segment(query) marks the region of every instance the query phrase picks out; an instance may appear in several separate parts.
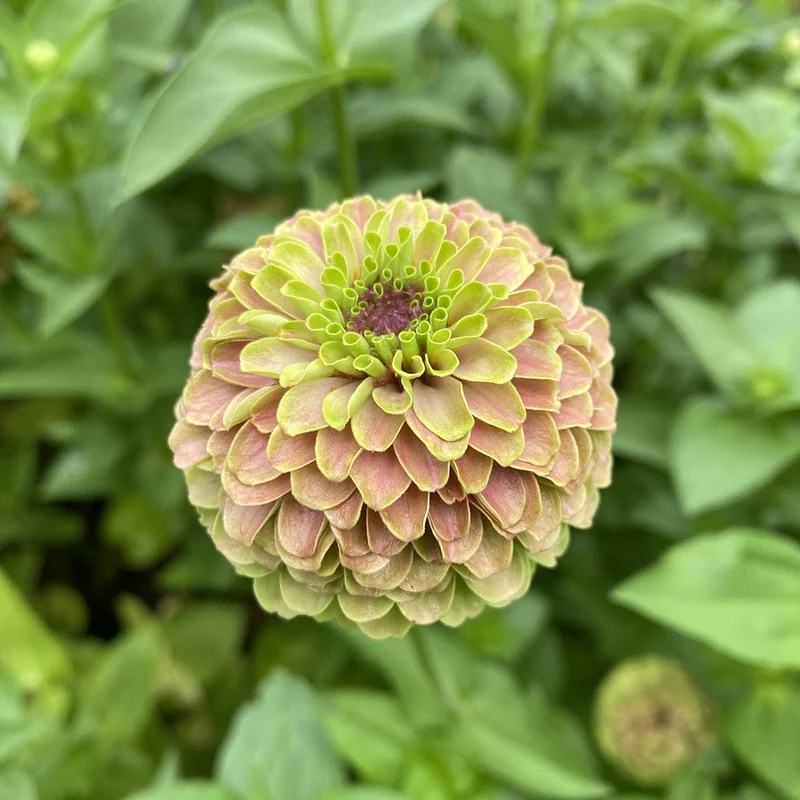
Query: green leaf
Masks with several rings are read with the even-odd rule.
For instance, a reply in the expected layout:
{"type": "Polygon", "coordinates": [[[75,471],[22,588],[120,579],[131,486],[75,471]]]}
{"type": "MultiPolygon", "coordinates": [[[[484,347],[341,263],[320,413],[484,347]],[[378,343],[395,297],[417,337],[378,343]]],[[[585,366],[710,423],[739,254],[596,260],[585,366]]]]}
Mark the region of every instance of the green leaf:
{"type": "Polygon", "coordinates": [[[698,398],[687,403],[677,421],[673,433],[671,458],[672,472],[682,506],[687,513],[695,514],[744,497],[765,485],[800,456],[800,434],[786,423],[778,420],[763,420],[746,413],[732,410],[712,399],[698,398]]]}
{"type": "Polygon", "coordinates": [[[727,727],[727,738],[739,759],[757,776],[790,800],[800,800],[800,751],[797,746],[800,741],[800,687],[788,682],[768,681],[754,687],[739,703],[733,711],[727,727]]]}
{"type": "Polygon", "coordinates": [[[658,289],[653,295],[657,306],[677,329],[702,366],[723,391],[732,393],[757,362],[757,354],[736,325],[733,315],[725,309],[703,298],[676,290],[658,289]]]}
{"type": "Polygon", "coordinates": [[[302,103],[342,76],[341,71],[320,66],[305,50],[278,11],[267,6],[232,13],[222,18],[208,32],[200,46],[161,91],[148,111],[131,144],[125,161],[120,190],[121,198],[126,199],[138,194],[176,170],[202,150],[269,121],[302,103]]]}
{"type": "Polygon", "coordinates": [[[446,712],[446,707],[429,671],[422,659],[413,636],[396,639],[374,640],[357,630],[348,630],[341,633],[359,652],[364,658],[375,666],[396,690],[404,702],[412,719],[419,723],[434,723],[442,721],[446,712]]]}
{"type": "Polygon", "coordinates": [[[7,770],[0,768],[0,797],[4,800],[38,800],[39,796],[35,782],[31,776],[22,771],[12,767],[7,770]]]}
{"type": "Polygon", "coordinates": [[[327,792],[318,799],[320,800],[411,800],[405,795],[391,790],[364,786],[355,786],[328,792],[327,792]]]}
{"type": "Polygon", "coordinates": [[[131,796],[126,800],[237,800],[236,796],[226,788],[218,784],[204,781],[179,781],[156,788],[143,791],[131,796]]]}
{"type": "Polygon", "coordinates": [[[240,251],[252,247],[260,236],[272,233],[277,225],[281,222],[281,218],[276,215],[263,212],[253,212],[238,215],[216,226],[210,233],[206,241],[207,246],[216,249],[240,251]]]}
{"type": "Polygon", "coordinates": [[[217,762],[216,773],[219,780],[241,796],[242,800],[317,800],[322,792],[335,788],[343,783],[342,769],[323,730],[314,694],[306,683],[283,672],[276,672],[261,684],[257,698],[238,712],[217,762]]]}
{"type": "Polygon", "coordinates": [[[611,788],[595,775],[591,762],[587,761],[585,753],[576,748],[572,729],[568,732],[561,712],[547,705],[542,695],[538,695],[535,706],[530,706],[515,684],[511,675],[502,671],[485,669],[480,685],[472,697],[455,734],[461,750],[467,758],[480,765],[487,774],[520,790],[552,798],[586,800],[607,796],[611,788]]]}
{"type": "Polygon", "coordinates": [[[719,533],[707,534],[674,546],[656,564],[633,576],[614,589],[612,597],[615,601],[675,630],[697,639],[741,661],[774,668],[800,668],[800,544],[767,531],[745,528],[732,528],[719,533]]]}
{"type": "Polygon", "coordinates": [[[17,587],[5,573],[0,569],[0,664],[0,668],[6,671],[24,688],[33,691],[41,690],[46,684],[64,679],[70,674],[71,665],[66,651],[58,640],[51,634],[34,613],[17,587]]]}
{"type": "Polygon", "coordinates": [[[344,32],[343,51],[351,50],[355,53],[373,53],[391,45],[397,38],[412,36],[419,32],[445,0],[407,0],[389,5],[381,0],[357,0],[351,3],[354,11],[348,30],[344,32]]]}
{"type": "Polygon", "coordinates": [[[675,410],[662,400],[632,393],[623,393],[620,398],[617,420],[617,429],[613,442],[615,452],[625,457],[657,467],[666,467],[668,463],[668,434],[675,410]]]}
{"type": "Polygon", "coordinates": [[[406,751],[414,741],[414,732],[400,703],[392,697],[375,691],[358,689],[341,689],[326,695],[324,707],[324,719],[326,730],[339,753],[368,781],[396,785],[399,781],[406,758],[406,751]]]}
{"type": "Polygon", "coordinates": [[[50,269],[31,263],[25,263],[17,265],[17,274],[26,286],[40,296],[42,307],[38,327],[43,336],[50,337],[77,319],[90,308],[106,289],[112,276],[108,274],[94,275],[77,278],[67,278],[56,274],[50,269]]]}
{"type": "Polygon", "coordinates": [[[80,708],[83,717],[96,727],[102,740],[109,743],[131,741],[137,738],[148,721],[155,705],[157,686],[157,670],[160,653],[160,645],[157,631],[153,625],[147,624],[115,641],[105,653],[95,668],[88,676],[81,695],[80,708]]]}

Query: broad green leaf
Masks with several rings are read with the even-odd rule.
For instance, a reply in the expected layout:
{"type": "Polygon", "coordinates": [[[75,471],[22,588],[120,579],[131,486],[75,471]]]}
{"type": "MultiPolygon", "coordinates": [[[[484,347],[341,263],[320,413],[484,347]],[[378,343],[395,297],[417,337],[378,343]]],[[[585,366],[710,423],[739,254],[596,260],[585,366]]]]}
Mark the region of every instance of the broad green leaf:
{"type": "Polygon", "coordinates": [[[42,689],[46,684],[62,680],[69,676],[71,667],[67,652],[55,636],[51,634],[35,614],[22,594],[6,573],[0,570],[0,662],[0,668],[8,672],[22,687],[33,692],[42,689]]]}
{"type": "Polygon", "coordinates": [[[29,121],[31,95],[18,88],[0,84],[0,159],[6,159],[13,162],[17,157],[18,153],[26,134],[29,121]]]}
{"type": "Polygon", "coordinates": [[[412,719],[420,723],[434,723],[442,721],[446,711],[442,698],[432,677],[422,658],[413,636],[396,639],[374,640],[357,630],[341,632],[361,655],[378,669],[396,690],[404,702],[407,710],[412,719]]]}
{"type": "Polygon", "coordinates": [[[732,528],[721,532],[703,535],[674,546],[656,564],[633,576],[614,589],[612,597],[615,601],[682,633],[697,639],[741,661],[773,668],[800,668],[800,544],[767,531],[745,528],[732,528]]]}
{"type": "Polygon", "coordinates": [[[578,24],[591,29],[604,27],[613,28],[631,28],[636,30],[647,29],[661,30],[671,33],[679,29],[685,21],[675,5],[667,2],[654,0],[624,0],[608,4],[598,13],[588,14],[580,19],[578,24]]]}
{"type": "Polygon", "coordinates": [[[733,315],[725,309],[701,297],[676,290],[658,289],[653,295],[657,306],[677,329],[702,366],[724,392],[734,392],[742,380],[757,363],[757,356],[752,346],[736,325],[733,315]]]}
{"type": "Polygon", "coordinates": [[[611,788],[594,774],[593,765],[585,760],[585,753],[577,753],[572,733],[566,734],[558,711],[545,706],[543,697],[539,696],[535,709],[531,708],[517,688],[511,675],[501,670],[487,670],[482,673],[481,684],[469,699],[455,735],[460,750],[468,759],[480,765],[487,774],[517,789],[550,798],[590,800],[608,795],[611,788]]]}
{"type": "Polygon", "coordinates": [[[324,719],[326,730],[339,753],[368,781],[396,785],[399,781],[409,746],[414,743],[414,731],[401,704],[391,696],[370,690],[354,689],[341,689],[326,695],[324,705],[324,719]]]}
{"type": "Polygon", "coordinates": [[[272,233],[281,220],[277,215],[261,212],[253,212],[235,216],[215,227],[210,233],[206,241],[207,246],[218,249],[239,251],[252,247],[260,236],[272,233]]]}
{"type": "Polygon", "coordinates": [[[388,789],[376,788],[365,786],[353,786],[347,788],[336,790],[331,792],[327,792],[318,799],[320,800],[412,800],[408,796],[388,789]]]}
{"type": "Polygon", "coordinates": [[[306,683],[283,672],[276,672],[261,684],[257,698],[239,710],[218,758],[216,772],[218,779],[245,800],[318,800],[320,794],[343,784],[343,771],[323,730],[315,696],[306,683]]]}
{"type": "Polygon", "coordinates": [[[96,728],[103,741],[111,743],[136,740],[148,721],[155,705],[157,686],[157,671],[160,654],[160,644],[157,631],[152,624],[146,624],[114,642],[104,654],[95,668],[87,677],[80,700],[81,715],[96,728]]]}
{"type": "Polygon", "coordinates": [[[617,420],[617,429],[613,442],[615,452],[625,457],[658,467],[665,467],[668,463],[668,436],[671,423],[674,416],[674,409],[664,402],[650,397],[629,393],[623,393],[620,398],[617,420]]]}
{"type": "Polygon", "coordinates": [[[3,800],[38,800],[39,796],[35,782],[32,776],[18,769],[12,767],[8,769],[0,769],[0,797],[3,800]]]}
{"type": "Polygon", "coordinates": [[[200,46],[156,97],[131,143],[124,166],[120,192],[123,200],[136,195],[173,172],[205,148],[265,123],[296,106],[343,76],[338,70],[321,66],[306,52],[278,11],[265,6],[236,12],[224,17],[210,29],[200,46]]]}
{"type": "Polygon", "coordinates": [[[473,131],[475,123],[471,118],[453,103],[431,95],[388,95],[384,92],[370,92],[360,94],[350,105],[350,112],[353,118],[354,133],[361,138],[405,126],[414,129],[426,126],[445,129],[463,133],[473,131]]]}
{"type": "Polygon", "coordinates": [[[420,31],[438,8],[443,4],[444,0],[405,0],[401,3],[388,4],[380,0],[358,0],[352,3],[354,11],[349,30],[344,32],[343,49],[357,53],[368,52],[372,53],[391,45],[393,41],[401,37],[415,34],[420,31]]]}
{"type": "Polygon", "coordinates": [[[750,414],[729,409],[716,400],[699,398],[689,402],[681,412],[673,430],[671,461],[672,472],[681,504],[687,513],[694,514],[743,498],[765,485],[800,456],[800,435],[796,429],[781,421],[759,419],[750,414]]]}
{"type": "Polygon", "coordinates": [[[238,800],[238,798],[225,787],[215,783],[203,781],[179,781],[156,788],[142,791],[130,796],[125,800],[238,800]]]}
{"type": "Polygon", "coordinates": [[[766,680],[763,684],[755,686],[749,694],[742,699],[734,710],[727,726],[727,738],[738,757],[755,775],[790,800],[800,800],[800,709],[800,687],[792,683],[766,680]]]}

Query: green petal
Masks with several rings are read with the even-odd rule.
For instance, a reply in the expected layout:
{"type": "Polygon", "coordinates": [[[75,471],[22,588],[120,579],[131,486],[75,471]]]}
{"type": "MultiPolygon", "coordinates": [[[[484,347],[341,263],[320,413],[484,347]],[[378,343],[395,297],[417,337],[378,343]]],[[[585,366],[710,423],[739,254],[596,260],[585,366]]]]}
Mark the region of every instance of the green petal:
{"type": "Polygon", "coordinates": [[[457,354],[460,362],[453,374],[463,380],[501,384],[509,382],[514,376],[517,366],[517,362],[514,356],[495,344],[486,340],[473,340],[457,350],[457,354]]]}
{"type": "Polygon", "coordinates": [[[526,410],[516,389],[512,383],[497,384],[464,382],[463,387],[465,398],[470,411],[474,417],[494,426],[510,432],[516,430],[524,421],[526,417],[526,410]]]}
{"type": "Polygon", "coordinates": [[[352,384],[351,380],[340,378],[321,378],[296,385],[289,389],[281,399],[277,412],[277,420],[282,429],[291,436],[322,429],[328,424],[323,413],[323,405],[333,393],[352,384]]]}
{"type": "Polygon", "coordinates": [[[449,442],[456,441],[469,433],[474,423],[474,419],[468,408],[461,382],[451,377],[443,378],[428,377],[413,384],[413,409],[420,421],[437,436],[449,442]]]}

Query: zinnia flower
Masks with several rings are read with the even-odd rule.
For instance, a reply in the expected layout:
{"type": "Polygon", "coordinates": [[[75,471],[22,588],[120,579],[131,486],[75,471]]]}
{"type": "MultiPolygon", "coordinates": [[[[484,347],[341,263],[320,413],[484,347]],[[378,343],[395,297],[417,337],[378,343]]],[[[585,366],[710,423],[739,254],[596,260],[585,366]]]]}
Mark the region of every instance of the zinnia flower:
{"type": "Polygon", "coordinates": [[[667,783],[701,754],[713,746],[716,741],[710,708],[704,696],[678,662],[660,657],[645,657],[625,662],[615,669],[603,682],[598,693],[595,717],[595,730],[600,749],[607,759],[636,782],[644,786],[659,786],[667,783]]]}
{"type": "Polygon", "coordinates": [[[612,354],[606,317],[581,302],[581,284],[572,279],[567,266],[524,225],[506,222],[471,200],[449,205],[406,195],[384,203],[367,196],[354,198],[320,212],[301,211],[233,260],[211,286],[216,292],[193,348],[191,377],[177,407],[177,422],[169,439],[178,466],[186,472],[190,498],[217,547],[241,573],[253,577],[259,603],[286,618],[301,614],[358,626],[372,636],[402,635],[412,623],[459,624],[486,605],[503,606],[527,591],[536,562],[552,567],[567,545],[570,527],[589,527],[598,502],[598,489],[609,484],[616,398],[611,386],[612,354]]]}

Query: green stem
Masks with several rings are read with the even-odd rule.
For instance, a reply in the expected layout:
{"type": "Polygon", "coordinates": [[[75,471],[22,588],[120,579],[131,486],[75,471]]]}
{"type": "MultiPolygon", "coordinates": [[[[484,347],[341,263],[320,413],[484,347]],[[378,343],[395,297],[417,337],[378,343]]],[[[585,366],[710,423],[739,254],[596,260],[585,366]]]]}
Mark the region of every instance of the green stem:
{"type": "Polygon", "coordinates": [[[522,185],[529,170],[540,134],[541,120],[549,92],[556,49],[566,27],[569,0],[557,0],[556,15],[543,52],[539,60],[539,69],[532,72],[527,89],[527,103],[521,124],[518,143],[517,176],[518,185],[522,185]]]}
{"type": "Polygon", "coordinates": [[[639,142],[645,141],[657,130],[666,109],[667,103],[674,90],[682,66],[690,45],[692,36],[692,26],[687,22],[683,31],[674,38],[662,66],[657,84],[643,114],[637,138],[639,142]]]}
{"type": "MultiPolygon", "coordinates": [[[[347,112],[345,91],[340,82],[329,89],[330,104],[336,136],[341,189],[344,195],[349,196],[355,193],[358,182],[358,169],[355,142],[352,133],[347,112]]],[[[331,67],[335,67],[337,58],[336,45],[331,26],[327,0],[316,0],[317,13],[319,24],[321,49],[324,60],[331,67]]]]}
{"type": "Polygon", "coordinates": [[[139,373],[126,332],[122,323],[117,304],[109,286],[98,302],[99,310],[102,317],[108,338],[124,372],[132,378],[137,378],[139,373]]]}

